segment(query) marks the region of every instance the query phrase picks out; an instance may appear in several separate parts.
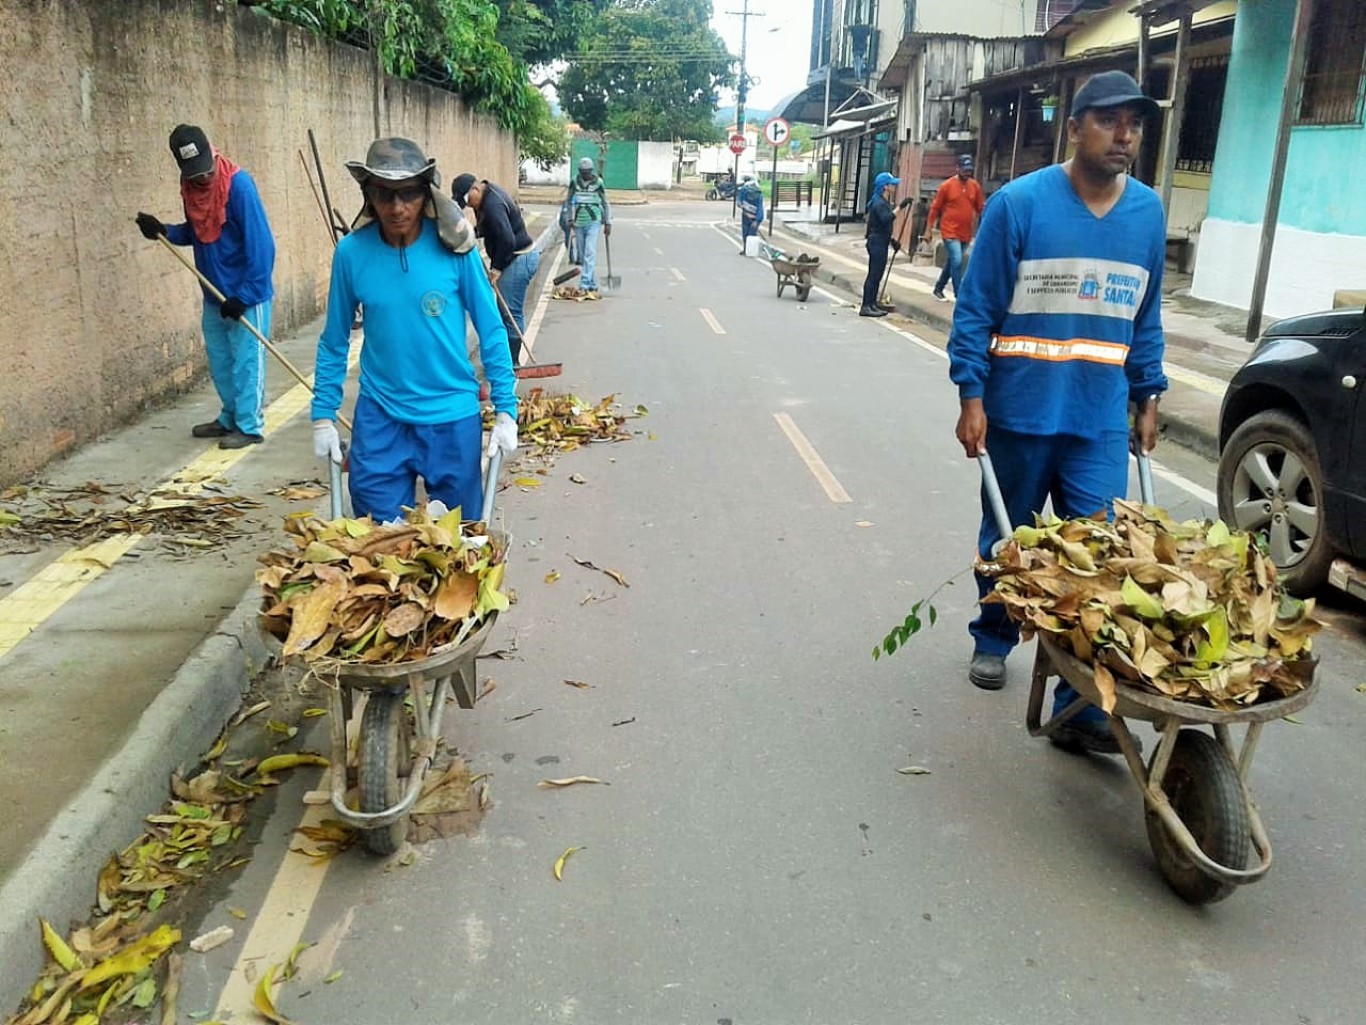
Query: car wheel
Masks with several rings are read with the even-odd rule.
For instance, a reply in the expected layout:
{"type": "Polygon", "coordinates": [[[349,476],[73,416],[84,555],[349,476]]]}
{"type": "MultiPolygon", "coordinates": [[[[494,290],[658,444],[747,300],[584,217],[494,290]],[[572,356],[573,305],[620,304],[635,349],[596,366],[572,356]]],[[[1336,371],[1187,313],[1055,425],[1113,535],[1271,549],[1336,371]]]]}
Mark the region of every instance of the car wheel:
{"type": "Polygon", "coordinates": [[[1334,552],[1324,526],[1322,473],[1313,439],[1303,422],[1281,411],[1267,411],[1251,417],[1231,435],[1221,454],[1218,470],[1218,503],[1221,516],[1231,527],[1264,535],[1281,581],[1292,594],[1309,595],[1325,582],[1334,552]]]}

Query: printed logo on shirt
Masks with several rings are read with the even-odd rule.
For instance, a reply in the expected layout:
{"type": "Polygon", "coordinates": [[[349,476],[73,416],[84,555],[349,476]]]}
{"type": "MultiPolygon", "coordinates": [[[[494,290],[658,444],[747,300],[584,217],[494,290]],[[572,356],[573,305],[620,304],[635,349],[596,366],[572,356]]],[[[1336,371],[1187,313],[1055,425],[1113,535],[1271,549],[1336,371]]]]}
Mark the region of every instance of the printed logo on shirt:
{"type": "Polygon", "coordinates": [[[422,310],[427,316],[435,318],[440,316],[444,313],[447,302],[445,295],[437,290],[430,290],[423,295],[421,301],[422,310]]]}
{"type": "Polygon", "coordinates": [[[1145,268],[1128,262],[1075,258],[1056,258],[1021,261],[1009,310],[1010,314],[1077,314],[1114,317],[1133,322],[1146,292],[1150,275],[1145,268]]]}

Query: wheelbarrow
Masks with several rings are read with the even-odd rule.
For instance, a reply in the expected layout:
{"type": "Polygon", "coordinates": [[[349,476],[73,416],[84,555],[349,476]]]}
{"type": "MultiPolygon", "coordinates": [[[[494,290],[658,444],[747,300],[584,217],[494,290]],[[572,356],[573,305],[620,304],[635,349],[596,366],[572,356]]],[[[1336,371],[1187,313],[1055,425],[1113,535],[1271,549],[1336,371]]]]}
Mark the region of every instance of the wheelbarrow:
{"type": "MultiPolygon", "coordinates": [[[[1230,711],[1174,699],[1115,679],[1115,707],[1107,714],[1118,745],[1144,800],[1146,832],[1159,870],[1172,890],[1191,905],[1203,905],[1225,899],[1238,887],[1264,878],[1272,863],[1272,848],[1247,782],[1263,725],[1300,711],[1316,697],[1318,682],[1312,678],[1317,663],[1306,659],[1300,669],[1309,676],[1304,689],[1290,696],[1230,711]],[[1159,733],[1159,742],[1146,767],[1127,720],[1148,720],[1159,733]],[[1234,743],[1233,726],[1245,726],[1240,745],[1234,743]]],[[[1047,737],[1089,705],[1101,708],[1102,698],[1091,667],[1040,632],[1037,642],[1025,722],[1031,737],[1047,737]],[[1042,712],[1049,676],[1059,676],[1080,695],[1065,708],[1043,721],[1042,712]]],[[[998,528],[1008,538],[1012,531],[988,455],[979,456],[985,486],[998,528]]],[[[1149,459],[1138,455],[1141,500],[1155,505],[1149,459]]]]}
{"type": "MultiPolygon", "coordinates": [[[[385,665],[343,664],[329,683],[330,761],[330,801],[337,818],[360,831],[365,848],[377,855],[393,854],[405,840],[409,814],[419,797],[440,738],[442,717],[448,696],[453,695],[460,709],[473,709],[477,695],[476,660],[498,615],[492,612],[475,628],[419,660],[385,665]],[[348,753],[346,726],[351,716],[354,690],[367,696],[357,735],[359,809],[347,805],[348,753]],[[411,696],[413,725],[409,726],[404,705],[411,696]]],[[[502,454],[496,449],[486,471],[482,522],[490,524],[502,454]]],[[[333,518],[342,516],[342,465],[330,462],[333,518]]]]}
{"type": "Polygon", "coordinates": [[[769,249],[770,265],[777,276],[777,296],[781,298],[785,288],[790,285],[795,288],[798,301],[806,302],[812,289],[812,278],[815,271],[820,265],[820,258],[801,254],[793,260],[779,251],[769,249]]]}

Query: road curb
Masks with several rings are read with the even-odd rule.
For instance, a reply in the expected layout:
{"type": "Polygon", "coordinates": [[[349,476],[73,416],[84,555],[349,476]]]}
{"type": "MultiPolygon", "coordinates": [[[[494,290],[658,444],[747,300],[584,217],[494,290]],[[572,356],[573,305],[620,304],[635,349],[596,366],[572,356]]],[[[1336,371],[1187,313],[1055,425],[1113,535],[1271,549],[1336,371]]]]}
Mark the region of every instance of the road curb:
{"type": "Polygon", "coordinates": [[[167,797],[171,773],[192,769],[213,743],[239,704],[251,680],[267,664],[268,654],[255,624],[260,600],[259,586],[253,584],[150,704],[120,748],[108,758],[78,796],[63,809],[13,873],[0,886],[0,1008],[17,1007],[45,963],[36,919],[45,917],[64,935],[69,922],[87,920],[94,904],[97,875],[110,856],[131,842],[142,829],[144,817],[157,811],[167,797]]]}

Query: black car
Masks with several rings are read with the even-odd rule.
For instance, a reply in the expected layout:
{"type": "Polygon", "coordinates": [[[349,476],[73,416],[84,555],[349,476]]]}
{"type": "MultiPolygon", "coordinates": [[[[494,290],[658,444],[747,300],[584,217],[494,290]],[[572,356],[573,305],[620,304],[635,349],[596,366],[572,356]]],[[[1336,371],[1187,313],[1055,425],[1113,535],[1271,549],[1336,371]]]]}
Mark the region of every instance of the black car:
{"type": "MultiPolygon", "coordinates": [[[[1366,369],[1366,311],[1356,307],[1281,320],[1263,335],[1248,361],[1234,374],[1223,401],[1219,425],[1220,453],[1217,493],[1220,516],[1232,526],[1265,534],[1283,582],[1292,593],[1308,595],[1328,580],[1335,558],[1366,565],[1366,369]]],[[[1343,587],[1344,564],[1337,564],[1333,581],[1343,587]]]]}

